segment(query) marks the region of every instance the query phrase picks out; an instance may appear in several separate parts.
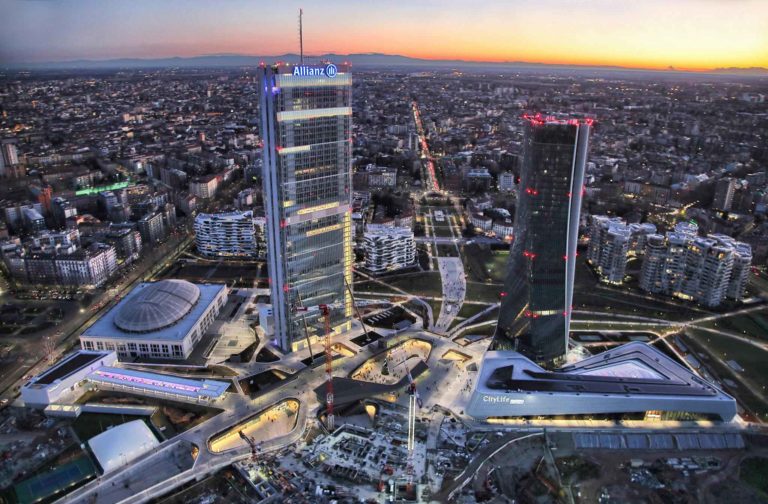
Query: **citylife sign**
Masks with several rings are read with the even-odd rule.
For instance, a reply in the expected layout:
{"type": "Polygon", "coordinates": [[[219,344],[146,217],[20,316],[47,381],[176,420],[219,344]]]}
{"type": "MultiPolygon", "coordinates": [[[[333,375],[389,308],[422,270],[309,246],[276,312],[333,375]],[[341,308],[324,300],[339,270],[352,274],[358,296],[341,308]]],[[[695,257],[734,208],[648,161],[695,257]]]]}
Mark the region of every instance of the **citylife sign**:
{"type": "Polygon", "coordinates": [[[297,66],[293,68],[293,76],[303,77],[307,77],[311,76],[316,77],[325,77],[334,78],[338,72],[337,66],[331,63],[323,67],[301,66],[297,66]]]}
{"type": "Polygon", "coordinates": [[[506,404],[511,405],[524,404],[525,401],[522,399],[515,399],[511,397],[507,396],[495,396],[483,395],[482,401],[486,403],[499,404],[506,404]]]}

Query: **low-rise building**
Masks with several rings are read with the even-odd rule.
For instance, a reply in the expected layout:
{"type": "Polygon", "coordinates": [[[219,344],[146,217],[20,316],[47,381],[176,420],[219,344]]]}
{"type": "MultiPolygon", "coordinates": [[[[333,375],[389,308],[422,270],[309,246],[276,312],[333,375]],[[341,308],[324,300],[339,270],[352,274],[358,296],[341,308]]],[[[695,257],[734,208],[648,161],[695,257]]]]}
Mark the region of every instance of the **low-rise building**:
{"type": "Polygon", "coordinates": [[[195,284],[182,280],[164,280],[156,283],[141,283],[80,336],[81,345],[84,350],[116,351],[120,360],[131,360],[137,358],[187,359],[228,300],[228,290],[225,285],[207,284],[195,284]]]}
{"type": "Polygon", "coordinates": [[[513,172],[501,172],[498,177],[498,185],[499,191],[504,192],[512,192],[515,187],[515,178],[513,172]]]}
{"type": "Polygon", "coordinates": [[[36,376],[21,387],[21,397],[26,406],[43,408],[52,403],[56,403],[61,397],[76,391],[91,372],[103,366],[111,366],[117,359],[116,352],[79,350],[65,357],[44,372],[36,376]]]}

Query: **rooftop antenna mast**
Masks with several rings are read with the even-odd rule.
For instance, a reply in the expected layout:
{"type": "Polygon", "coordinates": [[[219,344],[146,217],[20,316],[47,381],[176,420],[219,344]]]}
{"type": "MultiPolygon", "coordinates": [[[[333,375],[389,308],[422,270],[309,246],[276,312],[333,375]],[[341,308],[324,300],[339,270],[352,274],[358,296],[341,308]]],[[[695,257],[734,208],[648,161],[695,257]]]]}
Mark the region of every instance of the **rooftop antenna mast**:
{"type": "Polygon", "coordinates": [[[303,15],[303,9],[299,8],[299,31],[300,53],[300,62],[302,66],[304,64],[303,53],[303,19],[302,21],[303,15]]]}

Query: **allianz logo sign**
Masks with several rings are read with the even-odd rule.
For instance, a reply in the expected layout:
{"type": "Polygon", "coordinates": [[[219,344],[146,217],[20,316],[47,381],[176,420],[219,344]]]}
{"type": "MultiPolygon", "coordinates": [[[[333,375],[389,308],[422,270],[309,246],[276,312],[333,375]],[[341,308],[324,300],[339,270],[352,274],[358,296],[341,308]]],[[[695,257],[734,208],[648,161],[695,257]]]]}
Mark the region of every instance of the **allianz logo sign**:
{"type": "Polygon", "coordinates": [[[333,78],[338,74],[338,70],[335,64],[330,63],[324,67],[298,66],[293,68],[293,76],[305,77],[310,76],[323,76],[333,78]]]}

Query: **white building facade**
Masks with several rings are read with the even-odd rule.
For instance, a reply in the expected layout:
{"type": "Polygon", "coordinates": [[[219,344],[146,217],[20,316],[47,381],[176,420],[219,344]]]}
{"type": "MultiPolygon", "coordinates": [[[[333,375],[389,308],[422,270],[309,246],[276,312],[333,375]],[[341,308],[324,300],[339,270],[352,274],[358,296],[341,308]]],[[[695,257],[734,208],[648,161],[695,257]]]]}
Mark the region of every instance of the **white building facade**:
{"type": "Polygon", "coordinates": [[[254,219],[251,211],[207,214],[202,213],[197,215],[194,223],[196,248],[201,255],[209,257],[256,258],[258,249],[254,219]]]}
{"type": "Polygon", "coordinates": [[[364,235],[364,239],[366,267],[370,272],[381,273],[411,266],[416,263],[416,251],[414,235],[410,228],[402,227],[393,227],[378,225],[369,225],[364,235]]]}
{"type": "Polygon", "coordinates": [[[742,300],[745,294],[752,258],[751,247],[728,236],[715,234],[704,237],[695,236],[695,228],[688,226],[676,226],[676,231],[670,232],[665,236],[654,234],[648,236],[640,278],[640,288],[648,292],[673,296],[686,300],[694,301],[708,307],[715,307],[721,304],[726,298],[737,301],[742,300]]]}
{"type": "Polygon", "coordinates": [[[115,351],[121,361],[138,358],[187,359],[227,302],[228,290],[225,285],[205,284],[194,284],[181,280],[164,280],[159,282],[140,284],[80,336],[81,345],[84,350],[105,351],[115,351]]]}

